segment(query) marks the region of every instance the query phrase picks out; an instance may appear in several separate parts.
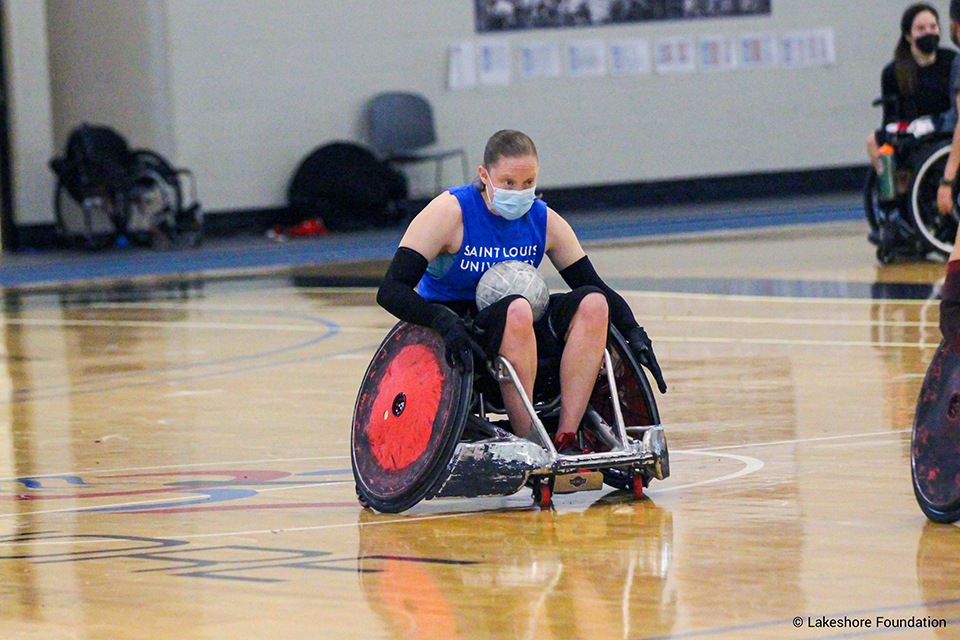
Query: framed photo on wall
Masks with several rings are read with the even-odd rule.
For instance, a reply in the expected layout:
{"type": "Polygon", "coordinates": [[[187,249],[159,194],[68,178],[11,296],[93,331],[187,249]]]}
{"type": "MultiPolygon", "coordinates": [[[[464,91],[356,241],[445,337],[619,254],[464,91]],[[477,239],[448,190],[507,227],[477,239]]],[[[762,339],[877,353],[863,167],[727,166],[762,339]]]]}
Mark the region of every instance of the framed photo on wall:
{"type": "Polygon", "coordinates": [[[772,0],[474,0],[476,31],[480,33],[515,30],[610,25],[648,21],[765,15],[770,15],[772,0]]]}

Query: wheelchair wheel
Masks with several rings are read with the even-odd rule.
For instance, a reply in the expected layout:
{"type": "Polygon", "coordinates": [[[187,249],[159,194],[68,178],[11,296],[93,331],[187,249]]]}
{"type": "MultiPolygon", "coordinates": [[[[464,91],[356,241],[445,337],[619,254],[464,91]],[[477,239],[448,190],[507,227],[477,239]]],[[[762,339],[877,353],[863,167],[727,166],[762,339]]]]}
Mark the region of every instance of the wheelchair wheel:
{"type": "Polygon", "coordinates": [[[867,171],[864,187],[864,210],[865,216],[871,231],[875,232],[879,230],[879,225],[878,218],[882,211],[880,207],[879,196],[878,176],[872,166],[867,171]]]}
{"type": "Polygon", "coordinates": [[[381,344],[367,370],[359,392],[354,412],[351,437],[352,465],[360,503],[379,511],[394,513],[408,509],[430,495],[437,483],[442,481],[448,464],[460,440],[467,418],[472,392],[472,371],[460,372],[446,364],[444,342],[439,334],[428,328],[401,322],[392,329],[381,344]]]}
{"type": "Polygon", "coordinates": [[[58,179],[55,189],[54,200],[55,224],[57,233],[68,245],[88,250],[102,250],[114,245],[119,235],[117,223],[122,217],[125,206],[119,194],[89,195],[78,201],[72,197],[63,183],[58,179]]]}
{"type": "Polygon", "coordinates": [[[185,228],[181,215],[183,198],[177,172],[157,153],[146,150],[137,150],[133,152],[135,167],[129,190],[128,232],[137,242],[160,249],[184,245],[189,229],[185,228]]]}
{"type": "MultiPolygon", "coordinates": [[[[625,424],[629,426],[645,426],[659,424],[660,419],[657,407],[650,384],[642,368],[636,361],[625,340],[616,328],[611,326],[607,344],[614,370],[614,376],[621,401],[621,409],[625,424]]],[[[609,424],[615,424],[615,415],[609,387],[605,375],[600,375],[588,403],[609,424]]]]}
{"type": "MultiPolygon", "coordinates": [[[[636,361],[625,340],[616,328],[611,326],[607,346],[611,357],[624,423],[628,426],[648,426],[660,423],[660,418],[653,392],[645,373],[636,361]]],[[[635,496],[640,497],[649,480],[632,469],[611,468],[602,470],[605,483],[615,488],[633,492],[635,496]]],[[[615,424],[616,420],[609,387],[605,375],[600,375],[591,396],[589,404],[609,424],[615,424]]]]}
{"type": "Polygon", "coordinates": [[[921,388],[914,420],[911,444],[911,472],[915,496],[922,511],[931,521],[942,523],[950,523],[960,520],[960,340],[955,339],[951,341],[944,340],[938,348],[931,361],[921,388]]]}
{"type": "Polygon", "coordinates": [[[952,250],[957,231],[958,221],[955,213],[944,215],[940,213],[937,204],[937,193],[950,150],[950,144],[931,149],[923,156],[912,187],[911,200],[911,209],[917,228],[930,248],[944,255],[948,255],[952,250]]]}

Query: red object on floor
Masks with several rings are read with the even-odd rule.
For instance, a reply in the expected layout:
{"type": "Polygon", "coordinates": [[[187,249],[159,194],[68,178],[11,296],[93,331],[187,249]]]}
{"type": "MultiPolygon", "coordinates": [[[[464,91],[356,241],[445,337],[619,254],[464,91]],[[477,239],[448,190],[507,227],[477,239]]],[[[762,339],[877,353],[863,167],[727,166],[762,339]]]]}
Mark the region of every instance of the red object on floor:
{"type": "Polygon", "coordinates": [[[320,218],[309,219],[289,228],[281,233],[289,237],[299,237],[321,235],[325,235],[329,233],[327,229],[320,218]]]}

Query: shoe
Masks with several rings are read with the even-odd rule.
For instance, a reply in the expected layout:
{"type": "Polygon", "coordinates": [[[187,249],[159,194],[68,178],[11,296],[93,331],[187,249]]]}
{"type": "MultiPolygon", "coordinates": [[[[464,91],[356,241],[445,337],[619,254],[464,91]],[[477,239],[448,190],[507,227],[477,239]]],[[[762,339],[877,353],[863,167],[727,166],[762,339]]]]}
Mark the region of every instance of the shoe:
{"type": "Polygon", "coordinates": [[[554,439],[554,446],[558,454],[563,455],[578,455],[583,453],[578,441],[576,433],[563,432],[557,434],[554,439]]]}

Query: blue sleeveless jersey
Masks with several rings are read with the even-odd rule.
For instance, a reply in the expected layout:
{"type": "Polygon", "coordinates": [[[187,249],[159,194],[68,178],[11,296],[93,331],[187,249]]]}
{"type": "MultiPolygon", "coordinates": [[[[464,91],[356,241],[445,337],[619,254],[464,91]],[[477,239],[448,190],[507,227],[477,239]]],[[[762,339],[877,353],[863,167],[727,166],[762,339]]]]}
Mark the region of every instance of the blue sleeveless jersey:
{"type": "Polygon", "coordinates": [[[477,284],[485,271],[493,265],[503,261],[516,260],[539,266],[544,254],[546,232],[547,206],[542,200],[535,200],[530,210],[521,218],[511,221],[496,215],[489,211],[480,191],[472,184],[448,189],[459,201],[463,217],[463,240],[458,254],[442,254],[431,261],[417,288],[418,293],[425,299],[432,302],[473,301],[477,284]]]}

